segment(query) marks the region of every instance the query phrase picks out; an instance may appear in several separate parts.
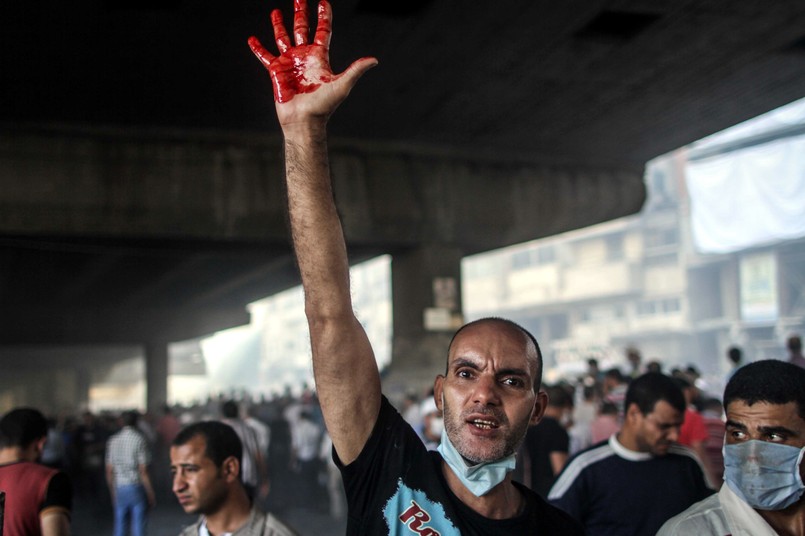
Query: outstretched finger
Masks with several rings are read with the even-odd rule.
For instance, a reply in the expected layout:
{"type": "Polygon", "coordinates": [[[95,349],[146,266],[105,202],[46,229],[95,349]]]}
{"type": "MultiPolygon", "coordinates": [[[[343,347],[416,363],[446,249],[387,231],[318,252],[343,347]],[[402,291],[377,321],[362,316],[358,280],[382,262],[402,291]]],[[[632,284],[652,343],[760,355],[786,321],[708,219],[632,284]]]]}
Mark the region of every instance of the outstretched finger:
{"type": "Polygon", "coordinates": [[[263,63],[265,67],[268,67],[275,58],[269,51],[264,48],[260,42],[256,37],[253,36],[248,39],[248,43],[252,51],[259,60],[263,63]]]}
{"type": "Polygon", "coordinates": [[[344,72],[339,75],[339,81],[345,85],[348,89],[348,91],[356,84],[358,80],[364,73],[378,64],[378,60],[373,57],[364,57],[353,62],[344,72]]]}
{"type": "Polygon", "coordinates": [[[294,37],[296,46],[308,44],[309,25],[308,22],[308,9],[306,0],[295,0],[294,19],[294,37]]]}
{"type": "Polygon", "coordinates": [[[318,16],[317,27],[313,42],[317,45],[323,46],[325,49],[329,49],[332,31],[332,8],[327,0],[321,0],[318,7],[318,16]]]}
{"type": "Polygon", "coordinates": [[[291,42],[283,23],[282,14],[279,9],[274,9],[271,14],[271,19],[274,31],[275,39],[280,54],[285,53],[291,46],[291,42]]]}

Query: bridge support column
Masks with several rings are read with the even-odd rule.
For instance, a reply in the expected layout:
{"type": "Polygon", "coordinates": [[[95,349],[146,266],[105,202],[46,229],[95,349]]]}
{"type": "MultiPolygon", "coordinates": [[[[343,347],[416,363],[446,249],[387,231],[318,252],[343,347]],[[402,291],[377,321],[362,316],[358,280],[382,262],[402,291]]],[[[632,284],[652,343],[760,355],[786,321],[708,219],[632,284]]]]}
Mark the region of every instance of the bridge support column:
{"type": "Polygon", "coordinates": [[[158,414],[163,405],[167,402],[168,380],[168,344],[163,341],[147,343],[145,347],[146,391],[146,407],[148,411],[154,414],[158,414]]]}
{"type": "Polygon", "coordinates": [[[420,248],[400,254],[395,254],[392,261],[393,328],[392,361],[387,374],[383,378],[383,390],[394,404],[398,404],[407,391],[422,395],[431,387],[436,375],[444,372],[448,345],[452,334],[462,323],[460,264],[463,253],[458,247],[440,244],[428,244],[420,248]]]}
{"type": "Polygon", "coordinates": [[[75,400],[76,407],[79,407],[83,410],[88,409],[90,400],[90,390],[92,383],[92,374],[90,369],[86,365],[82,365],[77,368],[75,374],[75,391],[76,395],[75,400]]]}

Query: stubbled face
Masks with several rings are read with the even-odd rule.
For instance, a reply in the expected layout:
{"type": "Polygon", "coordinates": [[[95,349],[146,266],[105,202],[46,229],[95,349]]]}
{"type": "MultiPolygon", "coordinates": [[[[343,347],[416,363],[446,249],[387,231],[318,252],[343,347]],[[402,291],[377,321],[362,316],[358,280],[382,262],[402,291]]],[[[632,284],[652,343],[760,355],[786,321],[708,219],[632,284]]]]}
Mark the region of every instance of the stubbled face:
{"type": "Polygon", "coordinates": [[[447,435],[460,454],[472,464],[493,461],[508,456],[516,451],[523,439],[529,425],[538,422],[542,415],[546,402],[544,393],[537,394],[533,386],[537,365],[536,349],[526,335],[519,330],[504,323],[488,321],[465,328],[455,339],[450,350],[446,375],[437,377],[434,396],[444,413],[444,424],[447,435]]]}
{"type": "MultiPolygon", "coordinates": [[[[796,402],[791,402],[784,404],[773,404],[765,402],[757,402],[751,405],[739,400],[735,400],[726,407],[726,428],[725,443],[730,444],[736,444],[751,440],[758,440],[788,445],[799,448],[805,447],[805,421],[799,416],[796,402]]],[[[803,480],[805,480],[805,464],[800,464],[800,470],[803,480]]]]}
{"type": "Polygon", "coordinates": [[[228,487],[222,468],[216,466],[212,460],[205,455],[206,442],[203,436],[195,436],[186,444],[179,446],[172,446],[170,450],[171,472],[173,479],[173,491],[185,512],[192,514],[210,514],[215,512],[224,502],[228,493],[228,487]]]}
{"type": "Polygon", "coordinates": [[[635,441],[638,451],[660,456],[667,454],[669,447],[677,441],[679,436],[679,431],[684,419],[684,413],[679,411],[666,401],[660,399],[655,405],[652,412],[643,415],[634,403],[628,412],[627,419],[632,421],[628,424],[635,427],[635,441]]]}

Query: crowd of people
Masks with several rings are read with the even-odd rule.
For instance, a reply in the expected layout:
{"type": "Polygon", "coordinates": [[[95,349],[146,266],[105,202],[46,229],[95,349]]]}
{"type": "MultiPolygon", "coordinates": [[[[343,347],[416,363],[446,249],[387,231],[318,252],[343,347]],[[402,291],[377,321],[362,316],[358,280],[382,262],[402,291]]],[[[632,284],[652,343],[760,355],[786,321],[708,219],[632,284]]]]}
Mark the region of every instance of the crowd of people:
{"type": "MultiPolygon", "coordinates": [[[[788,408],[783,417],[796,425],[775,429],[797,446],[786,453],[800,460],[787,468],[797,499],[802,495],[802,484],[796,485],[805,438],[798,433],[805,417],[805,364],[802,360],[800,336],[794,335],[787,340],[788,361],[759,361],[737,375],[744,363],[742,350],[734,345],[725,352],[730,368],[724,379],[728,386],[724,395],[702,389],[699,372],[694,365],[665,371],[659,359],[643,365],[638,349],[629,347],[625,364],[602,371],[596,358],[588,359],[586,374],[543,387],[548,396],[548,404],[539,423],[529,428],[517,454],[518,463],[512,477],[583,523],[587,534],[655,534],[664,526],[662,534],[723,534],[701,527],[703,506],[694,507],[696,524],[681,513],[701,501],[720,509],[719,499],[731,504],[732,511],[741,511],[741,519],[755,528],[745,534],[776,534],[733,496],[743,489],[734,464],[732,478],[725,474],[725,444],[741,443],[745,432],[735,415],[730,415],[732,400],[751,406],[759,402],[788,408]],[[724,435],[733,428],[740,428],[739,440],[724,435]],[[729,490],[720,491],[725,481],[732,483],[729,490]],[[694,533],[682,530],[696,526],[694,533]]],[[[432,429],[443,430],[443,415],[434,405],[431,391],[421,400],[409,393],[400,412],[430,448],[435,449],[432,429]]],[[[760,492],[752,488],[753,493],[777,493],[776,484],[764,484],[760,492]]],[[[728,522],[720,518],[713,521],[729,535],[728,522]]],[[[737,461],[727,456],[727,469],[737,461]]],[[[770,462],[761,469],[772,470],[770,462]]]]}
{"type": "MultiPolygon", "coordinates": [[[[304,387],[301,396],[289,395],[255,399],[241,393],[237,398],[220,395],[198,404],[165,406],[158,415],[134,410],[90,412],[47,419],[34,408],[22,408],[8,413],[13,432],[24,425],[32,429],[23,440],[32,435],[38,438],[41,429],[43,442],[29,457],[60,476],[55,480],[56,484],[68,482],[66,498],[61,499],[62,512],[69,513],[71,503],[79,501],[97,517],[115,513],[115,536],[127,534],[142,535],[146,533],[147,512],[157,502],[175,501],[179,495],[172,472],[171,450],[182,433],[200,423],[218,422],[234,432],[240,448],[238,474],[250,502],[280,515],[292,508],[304,508],[340,520],[344,518],[346,510],[343,488],[330,456],[331,443],[322,422],[318,401],[314,392],[304,387]],[[15,423],[17,411],[25,418],[24,422],[15,423]]],[[[0,444],[3,444],[5,429],[0,429],[0,444]]],[[[0,471],[0,483],[5,478],[0,471]]]]}
{"type": "Polygon", "coordinates": [[[543,357],[538,340],[522,326],[502,318],[481,318],[459,328],[448,345],[445,372],[435,378],[431,395],[397,410],[381,391],[381,381],[371,344],[352,307],[346,244],[332,192],[327,146],[326,121],[376,59],[362,57],[338,75],[329,68],[332,7],[322,0],[312,43],[305,0],[295,1],[293,32],[289,33],[278,9],[271,16],[278,56],[268,51],[255,37],[248,40],[253,52],[270,74],[284,145],[291,234],[304,288],[316,389],[297,400],[258,401],[218,399],[194,408],[166,408],[162,416],[84,414],[80,421],[66,420],[61,430],[32,408],[17,408],[0,419],[0,489],[7,490],[5,523],[9,536],[68,535],[73,480],[77,494],[90,495],[98,508],[115,509],[115,534],[143,534],[145,511],[168,488],[185,511],[199,516],[181,535],[288,536],[296,533],[279,517],[287,501],[326,505],[333,517],[345,516],[349,535],[409,534],[482,536],[524,534],[575,535],[805,535],[805,506],[802,459],[805,451],[805,372],[799,337],[789,339],[790,361],[764,360],[742,365],[739,351],[728,354],[736,365],[723,392],[702,396],[693,367],[664,373],[659,361],[643,366],[637,348],[627,351],[628,369],[599,370],[594,360],[582,381],[542,386],[543,357]],[[720,437],[723,459],[715,452],[720,437]]]}
{"type": "MultiPolygon", "coordinates": [[[[743,367],[734,347],[727,354],[733,364],[724,400],[698,390],[694,366],[663,373],[661,367],[631,367],[628,375],[616,367],[602,372],[594,359],[589,359],[587,373],[573,380],[542,386],[549,399],[539,423],[529,427],[517,453],[512,477],[579,521],[587,534],[656,534],[688,534],[686,527],[701,529],[701,523],[729,524],[726,515],[707,520],[713,507],[738,511],[746,523],[765,528],[761,515],[749,513],[734,461],[728,453],[725,478],[725,432],[733,430],[735,441],[727,435],[726,444],[741,445],[753,430],[739,419],[749,406],[769,405],[787,410],[782,417],[796,424],[757,432],[805,443],[805,406],[805,369],[796,366],[796,337],[789,362],[762,361],[743,367]],[[720,492],[724,482],[732,482],[740,483],[720,492]],[[711,505],[707,512],[699,502],[711,505]]],[[[306,389],[300,397],[283,396],[270,399],[216,397],[192,406],[166,406],[158,417],[133,411],[82,414],[80,419],[47,420],[38,411],[24,407],[8,412],[0,422],[0,483],[12,478],[49,482],[36,508],[26,512],[42,522],[42,531],[18,534],[68,534],[71,496],[115,513],[115,535],[145,535],[147,512],[157,499],[168,500],[169,489],[187,512],[202,515],[182,535],[196,535],[202,522],[209,534],[217,534],[232,514],[216,518],[212,491],[202,489],[198,475],[206,465],[223,473],[237,459],[236,478],[221,479],[217,497],[240,515],[239,521],[277,535],[296,534],[276,516],[291,506],[325,509],[338,520],[347,513],[340,473],[331,456],[332,443],[323,424],[321,408],[314,392],[306,389]],[[31,464],[42,468],[30,474],[31,464]],[[282,484],[271,489],[272,480],[282,484]]],[[[445,428],[444,416],[431,391],[421,399],[411,394],[398,408],[427,450],[438,452],[445,428]]],[[[21,507],[14,492],[8,503],[13,510],[21,507]]],[[[780,447],[776,438],[762,440],[780,447]]],[[[791,446],[790,457],[801,450],[791,446]]],[[[794,457],[792,469],[801,470],[794,457]]],[[[757,510],[768,512],[765,502],[757,510]]]]}

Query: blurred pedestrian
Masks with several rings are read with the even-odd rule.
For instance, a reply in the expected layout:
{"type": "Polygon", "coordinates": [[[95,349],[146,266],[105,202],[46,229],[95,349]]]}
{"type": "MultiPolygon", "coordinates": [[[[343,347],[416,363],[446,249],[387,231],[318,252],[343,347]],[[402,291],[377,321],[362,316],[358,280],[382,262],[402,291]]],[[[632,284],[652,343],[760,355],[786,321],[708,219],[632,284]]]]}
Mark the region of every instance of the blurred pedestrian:
{"type": "Polygon", "coordinates": [[[632,381],[627,392],[625,402],[626,411],[622,429],[606,442],[581,452],[570,460],[549,493],[548,500],[583,523],[588,536],[607,535],[629,536],[653,535],[665,521],[714,492],[707,485],[701,464],[692,451],[676,444],[685,409],[685,398],[673,379],[661,374],[648,373],[632,381]]]}
{"type": "Polygon", "coordinates": [[[146,438],[137,426],[139,418],[138,411],[132,410],[124,413],[121,417],[123,426],[121,430],[109,438],[106,448],[106,477],[114,509],[114,536],[145,536],[146,530],[148,508],[155,506],[156,501],[148,467],[151,461],[151,454],[146,438]]]}
{"type": "Polygon", "coordinates": [[[802,352],[802,342],[799,335],[792,335],[787,340],[787,348],[789,353],[788,358],[788,362],[805,369],[805,357],[802,352]]]}
{"type": "Polygon", "coordinates": [[[548,395],[548,404],[542,419],[539,423],[529,428],[521,450],[523,454],[522,461],[526,468],[524,474],[526,479],[524,483],[541,496],[545,498],[568,459],[570,438],[567,429],[573,409],[573,402],[572,398],[565,389],[559,386],[549,386],[544,389],[548,395]]]}
{"type": "Polygon", "coordinates": [[[17,408],[7,413],[0,421],[0,490],[5,492],[4,530],[8,536],[68,536],[70,532],[70,518],[72,507],[72,488],[67,475],[61,471],[35,463],[40,457],[47,439],[48,427],[46,419],[38,410],[31,408],[17,408]]]}

